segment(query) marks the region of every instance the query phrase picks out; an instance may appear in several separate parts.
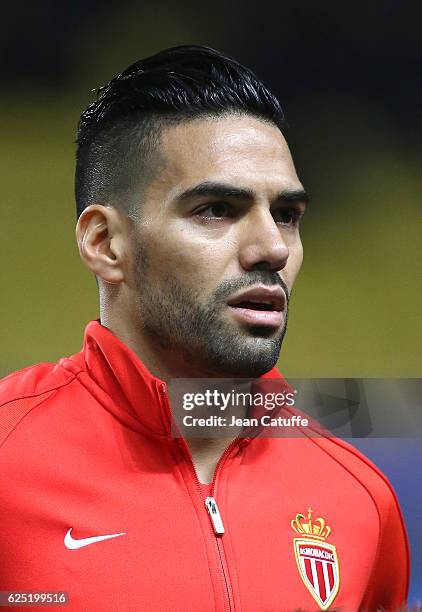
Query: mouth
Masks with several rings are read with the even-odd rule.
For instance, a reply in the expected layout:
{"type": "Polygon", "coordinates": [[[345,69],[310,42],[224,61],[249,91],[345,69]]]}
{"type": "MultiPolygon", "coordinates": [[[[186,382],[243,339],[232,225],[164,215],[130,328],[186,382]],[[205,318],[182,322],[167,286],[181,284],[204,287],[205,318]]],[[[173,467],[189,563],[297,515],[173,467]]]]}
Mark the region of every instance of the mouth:
{"type": "Polygon", "coordinates": [[[280,327],[284,318],[284,311],[286,306],[287,300],[285,293],[279,285],[268,287],[263,286],[253,287],[239,293],[234,296],[228,301],[228,305],[237,320],[245,324],[260,326],[266,326],[276,328],[280,327]]]}

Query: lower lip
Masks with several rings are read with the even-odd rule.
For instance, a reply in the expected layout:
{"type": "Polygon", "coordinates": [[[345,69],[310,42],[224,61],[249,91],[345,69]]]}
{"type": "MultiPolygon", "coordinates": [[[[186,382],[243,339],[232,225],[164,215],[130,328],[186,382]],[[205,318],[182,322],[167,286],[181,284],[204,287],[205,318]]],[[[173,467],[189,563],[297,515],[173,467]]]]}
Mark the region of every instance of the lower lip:
{"type": "Polygon", "coordinates": [[[283,311],[265,311],[241,308],[230,307],[236,318],[242,322],[255,325],[269,326],[277,328],[282,324],[283,318],[283,311]]]}

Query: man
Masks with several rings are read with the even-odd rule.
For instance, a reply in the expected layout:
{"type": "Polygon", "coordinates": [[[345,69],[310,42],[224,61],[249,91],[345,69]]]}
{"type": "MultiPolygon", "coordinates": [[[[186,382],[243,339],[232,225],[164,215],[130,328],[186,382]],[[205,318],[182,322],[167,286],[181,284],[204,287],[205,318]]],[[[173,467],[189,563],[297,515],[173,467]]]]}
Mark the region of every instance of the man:
{"type": "Polygon", "coordinates": [[[283,115],[277,100],[250,70],[208,48],[190,46],[169,49],[132,65],[99,90],[97,100],[81,115],[77,143],[76,195],[78,212],[77,239],[81,258],[98,280],[101,319],[87,325],[83,351],[55,364],[41,364],[8,376],[1,384],[1,547],[1,590],[8,591],[18,604],[22,592],[66,594],[70,610],[292,611],[296,609],[395,610],[406,601],[408,562],[406,535],[396,498],[384,476],[349,445],[321,434],[280,437],[263,434],[263,427],[250,428],[247,435],[179,437],[166,388],[173,379],[258,378],[257,385],[280,377],[275,367],[286,328],[288,301],[303,258],[298,226],[308,200],[283,135],[283,115]]]}

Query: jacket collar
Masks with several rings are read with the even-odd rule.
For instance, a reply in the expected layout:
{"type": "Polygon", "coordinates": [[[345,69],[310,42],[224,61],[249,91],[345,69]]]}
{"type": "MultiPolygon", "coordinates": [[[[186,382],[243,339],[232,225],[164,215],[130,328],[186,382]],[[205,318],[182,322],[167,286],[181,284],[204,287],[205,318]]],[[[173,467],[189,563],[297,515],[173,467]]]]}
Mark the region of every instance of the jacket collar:
{"type": "MultiPolygon", "coordinates": [[[[153,375],[146,367],[135,353],[97,320],[90,322],[85,329],[83,351],[72,359],[79,362],[89,374],[89,378],[93,380],[103,393],[99,393],[99,399],[104,403],[105,407],[128,425],[136,428],[136,422],[151,433],[167,436],[171,434],[171,413],[167,397],[166,383],[153,375]]],[[[286,384],[277,369],[273,368],[259,379],[280,379],[286,384]]]]}

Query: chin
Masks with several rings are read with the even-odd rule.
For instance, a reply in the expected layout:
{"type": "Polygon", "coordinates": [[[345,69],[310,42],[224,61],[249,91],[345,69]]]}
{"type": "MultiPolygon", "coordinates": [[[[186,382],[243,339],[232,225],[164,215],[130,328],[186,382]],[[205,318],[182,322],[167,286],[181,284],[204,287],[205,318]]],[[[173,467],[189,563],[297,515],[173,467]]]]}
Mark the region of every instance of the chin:
{"type": "Polygon", "coordinates": [[[284,337],[284,332],[285,332],[284,328],[281,330],[273,327],[260,325],[262,326],[253,326],[249,327],[247,331],[247,335],[254,338],[258,338],[267,339],[271,338],[277,340],[284,337]]]}
{"type": "Polygon", "coordinates": [[[234,352],[219,359],[218,364],[220,371],[224,372],[223,376],[232,376],[250,378],[256,378],[271,370],[276,365],[280,352],[278,340],[272,341],[273,346],[260,351],[255,340],[254,345],[242,350],[234,352]]]}

